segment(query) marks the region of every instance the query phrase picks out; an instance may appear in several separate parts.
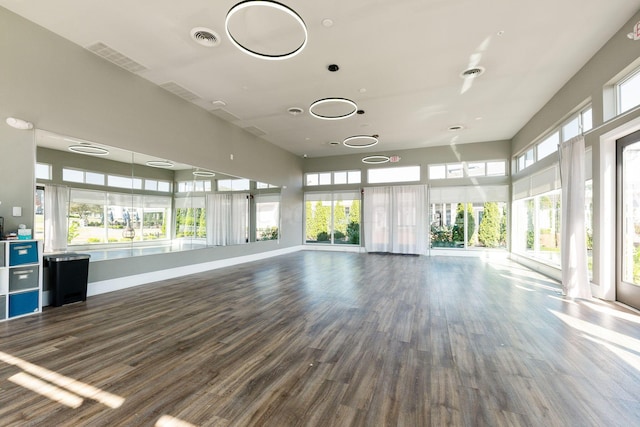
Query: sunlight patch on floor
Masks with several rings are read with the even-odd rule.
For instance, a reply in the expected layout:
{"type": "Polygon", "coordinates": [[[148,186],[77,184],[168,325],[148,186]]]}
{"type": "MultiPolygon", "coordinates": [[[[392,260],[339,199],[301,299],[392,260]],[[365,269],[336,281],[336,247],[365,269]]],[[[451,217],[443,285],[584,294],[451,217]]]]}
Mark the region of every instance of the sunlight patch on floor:
{"type": "Polygon", "coordinates": [[[197,427],[190,423],[181,420],[177,418],[166,415],[164,415],[156,422],[155,427],[197,427]]]}
{"type": "Polygon", "coordinates": [[[28,376],[42,382],[44,384],[57,388],[61,387],[68,391],[80,396],[97,401],[113,409],[120,407],[125,402],[124,398],[104,391],[98,388],[62,375],[55,372],[15,357],[0,351],[0,361],[17,367],[30,374],[28,376]],[[39,380],[33,376],[39,377],[39,380]]]}
{"type": "Polygon", "coordinates": [[[12,382],[36,393],[58,402],[66,406],[73,408],[77,408],[81,406],[83,402],[83,399],[76,395],[32,376],[26,373],[22,372],[8,378],[8,380],[12,382]]]}

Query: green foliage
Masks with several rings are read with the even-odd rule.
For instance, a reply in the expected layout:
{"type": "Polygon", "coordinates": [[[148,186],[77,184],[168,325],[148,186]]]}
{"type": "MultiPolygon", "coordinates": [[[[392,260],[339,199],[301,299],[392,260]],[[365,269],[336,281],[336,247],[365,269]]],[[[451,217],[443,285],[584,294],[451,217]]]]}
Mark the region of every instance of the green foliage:
{"type": "Polygon", "coordinates": [[[279,230],[277,226],[273,226],[262,230],[260,239],[258,239],[262,241],[273,240],[277,240],[278,238],[279,230]]]}
{"type": "Polygon", "coordinates": [[[87,239],[88,243],[101,243],[102,241],[102,239],[95,237],[90,237],[87,239]]]}
{"type": "Polygon", "coordinates": [[[360,236],[359,223],[357,222],[352,221],[348,224],[347,228],[347,232],[348,242],[352,244],[360,244],[360,236]]]}
{"type": "Polygon", "coordinates": [[[500,231],[501,221],[500,214],[497,203],[493,202],[484,203],[482,220],[479,225],[478,232],[478,240],[484,247],[493,248],[500,246],[500,231]]]}
{"type": "Polygon", "coordinates": [[[80,233],[79,230],[79,223],[75,221],[73,221],[69,224],[68,231],[68,235],[67,240],[69,244],[74,238],[78,237],[80,233]]]}
{"type": "Polygon", "coordinates": [[[634,283],[636,284],[640,284],[640,246],[639,246],[635,248],[634,259],[633,275],[634,283]]]}
{"type": "Polygon", "coordinates": [[[472,238],[475,231],[475,220],[473,215],[472,204],[468,203],[466,207],[467,215],[467,236],[466,240],[464,236],[464,221],[465,205],[461,203],[458,203],[457,208],[457,212],[456,216],[455,223],[452,230],[452,237],[453,241],[458,242],[465,242],[465,240],[470,243],[472,238]]]}
{"type": "Polygon", "coordinates": [[[337,201],[334,206],[334,238],[337,239],[339,238],[335,236],[335,233],[340,232],[344,238],[347,226],[347,220],[346,216],[345,207],[343,206],[341,201],[337,201]]]}
{"type": "Polygon", "coordinates": [[[329,241],[329,234],[325,231],[319,232],[316,238],[316,241],[320,242],[321,241],[325,242],[328,241],[329,241]]]}
{"type": "Polygon", "coordinates": [[[338,230],[337,229],[334,233],[334,242],[340,240],[344,239],[346,236],[344,233],[338,230]]]}
{"type": "Polygon", "coordinates": [[[205,209],[201,208],[198,208],[199,212],[197,228],[197,237],[202,238],[206,237],[206,213],[205,209]]]}

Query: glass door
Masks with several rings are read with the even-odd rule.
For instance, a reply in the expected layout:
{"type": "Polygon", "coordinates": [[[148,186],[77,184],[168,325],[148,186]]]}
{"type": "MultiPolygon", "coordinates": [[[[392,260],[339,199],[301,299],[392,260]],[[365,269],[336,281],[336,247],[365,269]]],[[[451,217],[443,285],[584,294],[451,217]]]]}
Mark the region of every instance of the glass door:
{"type": "Polygon", "coordinates": [[[618,252],[617,261],[618,270],[617,287],[617,300],[636,308],[640,308],[640,172],[640,130],[619,140],[618,141],[618,252]]]}

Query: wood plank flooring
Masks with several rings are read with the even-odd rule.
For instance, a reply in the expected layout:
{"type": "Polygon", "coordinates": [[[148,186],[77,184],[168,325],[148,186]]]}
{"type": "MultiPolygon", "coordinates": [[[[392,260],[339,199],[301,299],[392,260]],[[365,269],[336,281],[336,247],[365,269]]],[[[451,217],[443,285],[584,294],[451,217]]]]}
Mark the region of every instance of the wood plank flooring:
{"type": "Polygon", "coordinates": [[[570,301],[562,298],[557,284],[507,260],[491,261],[473,258],[425,257],[304,251],[289,255],[91,297],[86,302],[46,309],[42,314],[0,323],[0,425],[5,426],[526,426],[627,426],[640,424],[640,315],[615,304],[598,301],[570,301]],[[76,404],[57,401],[70,394],[76,404]],[[41,396],[43,380],[52,389],[41,396]],[[28,386],[40,380],[35,392],[28,386]]]}

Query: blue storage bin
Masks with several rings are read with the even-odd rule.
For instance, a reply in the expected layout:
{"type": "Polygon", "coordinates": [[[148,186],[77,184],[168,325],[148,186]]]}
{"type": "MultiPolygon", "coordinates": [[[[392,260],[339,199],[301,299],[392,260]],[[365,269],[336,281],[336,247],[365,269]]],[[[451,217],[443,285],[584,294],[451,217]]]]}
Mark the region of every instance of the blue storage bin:
{"type": "Polygon", "coordinates": [[[39,291],[37,290],[13,294],[9,294],[9,317],[14,317],[26,314],[31,314],[39,311],[39,291]]]}
{"type": "Polygon", "coordinates": [[[38,263],[38,248],[37,241],[31,241],[29,242],[11,242],[9,248],[9,266],[13,266],[27,264],[38,263]]]}

